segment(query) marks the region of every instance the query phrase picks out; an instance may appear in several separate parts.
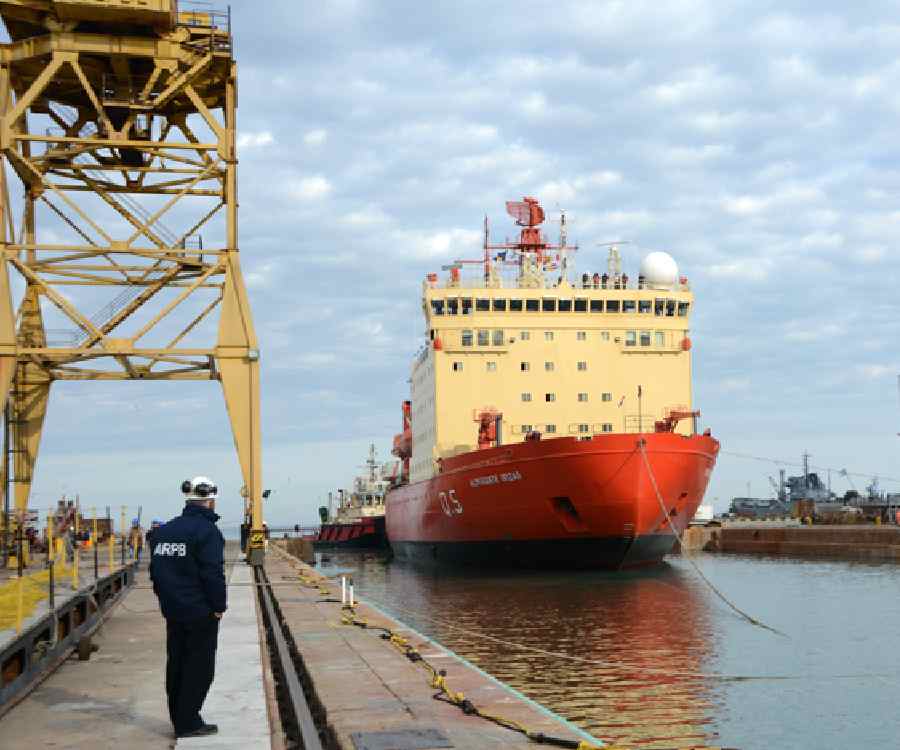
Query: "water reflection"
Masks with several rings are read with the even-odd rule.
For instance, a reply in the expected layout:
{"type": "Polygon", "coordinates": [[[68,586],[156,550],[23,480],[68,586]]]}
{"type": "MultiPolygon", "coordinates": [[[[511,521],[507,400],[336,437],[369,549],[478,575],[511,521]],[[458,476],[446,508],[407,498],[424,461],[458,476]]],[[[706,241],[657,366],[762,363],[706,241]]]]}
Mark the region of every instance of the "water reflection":
{"type": "Polygon", "coordinates": [[[648,571],[625,573],[462,573],[417,568],[369,555],[333,553],[324,567],[350,567],[359,593],[512,686],[602,739],[647,748],[708,743],[716,737],[713,722],[717,686],[701,674],[718,646],[708,601],[689,574],[666,564],[648,571]]]}

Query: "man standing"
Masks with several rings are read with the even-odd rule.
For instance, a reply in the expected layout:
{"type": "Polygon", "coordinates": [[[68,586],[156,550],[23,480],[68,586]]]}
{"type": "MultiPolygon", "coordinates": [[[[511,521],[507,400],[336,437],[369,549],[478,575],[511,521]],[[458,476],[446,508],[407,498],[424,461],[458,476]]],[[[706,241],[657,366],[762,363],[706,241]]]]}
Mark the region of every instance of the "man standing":
{"type": "Polygon", "coordinates": [[[184,482],[181,487],[187,501],[183,513],[154,531],[151,553],[150,575],[167,627],[166,689],[170,716],[177,738],[216,734],[218,726],[203,722],[199,712],[213,680],[219,623],[226,608],[226,587],[224,573],[224,538],[215,524],[220,518],[214,511],[217,489],[212,480],[201,476],[184,482]]]}

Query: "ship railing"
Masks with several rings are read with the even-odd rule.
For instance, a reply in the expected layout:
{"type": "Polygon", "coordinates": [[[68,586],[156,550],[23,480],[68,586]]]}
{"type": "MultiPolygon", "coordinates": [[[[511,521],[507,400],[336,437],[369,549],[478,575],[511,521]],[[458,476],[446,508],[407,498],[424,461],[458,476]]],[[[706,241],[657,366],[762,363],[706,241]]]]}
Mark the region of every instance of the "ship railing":
{"type": "Polygon", "coordinates": [[[270,527],[268,530],[270,535],[275,534],[280,534],[287,538],[294,537],[301,537],[318,536],[321,526],[305,526],[297,524],[292,526],[270,527]]]}
{"type": "Polygon", "coordinates": [[[585,291],[657,291],[661,293],[670,291],[685,292],[691,291],[691,284],[687,281],[677,283],[670,289],[658,289],[653,286],[639,282],[629,276],[626,281],[615,282],[611,279],[606,282],[598,281],[583,282],[580,278],[571,280],[567,286],[562,286],[559,277],[545,279],[543,285],[533,286],[520,280],[518,275],[502,274],[490,281],[486,280],[483,274],[463,273],[456,279],[445,278],[437,281],[425,281],[426,287],[436,289],[529,289],[537,292],[544,291],[564,290],[564,293],[585,291]]]}

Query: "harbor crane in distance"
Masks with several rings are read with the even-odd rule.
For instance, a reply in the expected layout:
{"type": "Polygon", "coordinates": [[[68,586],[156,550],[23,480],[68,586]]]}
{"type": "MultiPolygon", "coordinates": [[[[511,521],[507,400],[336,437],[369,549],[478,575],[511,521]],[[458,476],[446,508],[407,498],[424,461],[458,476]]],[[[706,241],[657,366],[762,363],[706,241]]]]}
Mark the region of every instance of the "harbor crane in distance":
{"type": "Polygon", "coordinates": [[[0,375],[0,406],[6,406],[16,512],[27,509],[51,386],[55,381],[214,380],[221,382],[242,474],[248,561],[262,563],[264,546],[261,473],[259,351],[238,253],[236,123],[237,71],[232,52],[231,15],[204,4],[200,10],[181,11],[175,0],[0,0],[0,14],[12,41],[0,46],[0,375]],[[13,309],[11,274],[25,282],[19,310],[13,309]],[[10,172],[22,193],[22,216],[10,200],[10,172]]]}

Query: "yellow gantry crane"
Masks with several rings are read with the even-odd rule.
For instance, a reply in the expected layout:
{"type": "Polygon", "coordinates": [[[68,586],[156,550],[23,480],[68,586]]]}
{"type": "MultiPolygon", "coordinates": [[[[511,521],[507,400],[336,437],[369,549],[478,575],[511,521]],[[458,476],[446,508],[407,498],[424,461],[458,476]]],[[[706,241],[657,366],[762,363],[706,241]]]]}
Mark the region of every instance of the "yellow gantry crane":
{"type": "Polygon", "coordinates": [[[13,456],[12,481],[17,512],[26,510],[51,386],[56,380],[219,380],[222,385],[244,481],[245,521],[250,529],[250,562],[262,562],[263,541],[258,346],[238,253],[235,126],[237,94],[229,15],[204,6],[197,10],[180,9],[174,0],[0,0],[0,13],[12,42],[0,46],[0,248],[0,407],[7,404],[13,456]],[[13,309],[14,283],[24,283],[24,295],[17,311],[13,309]],[[21,201],[11,202],[9,181],[24,188],[21,201]]]}

